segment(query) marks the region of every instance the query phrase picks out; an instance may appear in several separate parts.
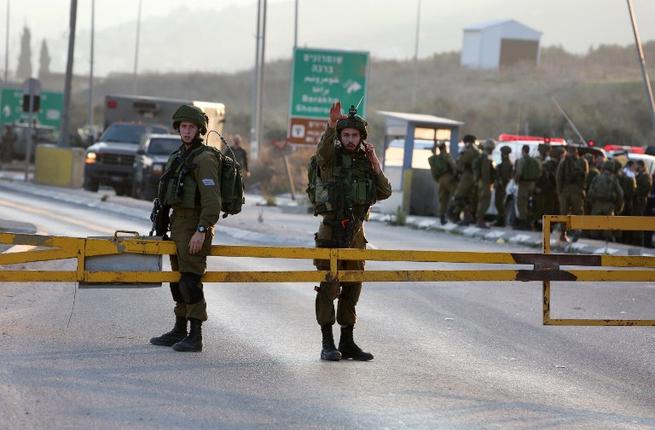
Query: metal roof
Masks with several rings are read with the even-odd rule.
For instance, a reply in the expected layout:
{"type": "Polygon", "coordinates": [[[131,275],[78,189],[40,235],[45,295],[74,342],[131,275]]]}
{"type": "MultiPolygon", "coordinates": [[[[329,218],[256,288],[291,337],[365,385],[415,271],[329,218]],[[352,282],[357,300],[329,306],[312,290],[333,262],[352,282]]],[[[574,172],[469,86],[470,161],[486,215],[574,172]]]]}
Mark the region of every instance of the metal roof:
{"type": "Polygon", "coordinates": [[[418,123],[426,125],[433,125],[460,126],[465,123],[456,120],[424,114],[398,112],[382,111],[377,111],[377,113],[388,118],[392,118],[408,122],[418,123]]]}
{"type": "Polygon", "coordinates": [[[489,28],[501,25],[510,24],[510,23],[517,24],[525,29],[529,30],[540,35],[543,33],[530,27],[515,20],[511,19],[499,19],[495,20],[486,21],[474,24],[468,26],[463,29],[465,31],[480,31],[489,28]]]}

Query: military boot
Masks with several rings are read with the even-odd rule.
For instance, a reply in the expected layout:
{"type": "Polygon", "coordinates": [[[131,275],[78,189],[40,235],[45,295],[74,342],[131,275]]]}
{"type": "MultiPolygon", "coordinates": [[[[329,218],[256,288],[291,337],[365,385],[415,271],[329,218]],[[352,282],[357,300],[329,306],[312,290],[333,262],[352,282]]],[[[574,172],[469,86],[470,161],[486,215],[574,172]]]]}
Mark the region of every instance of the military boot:
{"type": "Polygon", "coordinates": [[[183,317],[176,316],[176,319],[174,327],[172,330],[160,336],[151,338],[150,341],[151,344],[161,346],[172,346],[178,342],[184,339],[187,335],[187,319],[183,317]]]}
{"type": "Polygon", "coordinates": [[[322,338],[322,344],[321,359],[329,361],[339,361],[342,357],[342,355],[335,346],[333,336],[332,325],[328,325],[330,324],[321,326],[322,338]]]}
{"type": "Polygon", "coordinates": [[[375,357],[370,353],[362,351],[354,342],[353,337],[353,332],[354,326],[341,327],[341,335],[339,343],[339,350],[343,359],[347,359],[349,358],[358,361],[367,361],[371,360],[375,357]]]}
{"type": "Polygon", "coordinates": [[[447,222],[446,215],[443,215],[443,213],[440,217],[440,221],[441,225],[445,225],[447,222]]]}
{"type": "Polygon", "coordinates": [[[190,318],[190,330],[188,335],[182,340],[174,344],[172,347],[175,351],[182,352],[201,352],[203,347],[201,329],[202,321],[196,319],[190,318]]]}

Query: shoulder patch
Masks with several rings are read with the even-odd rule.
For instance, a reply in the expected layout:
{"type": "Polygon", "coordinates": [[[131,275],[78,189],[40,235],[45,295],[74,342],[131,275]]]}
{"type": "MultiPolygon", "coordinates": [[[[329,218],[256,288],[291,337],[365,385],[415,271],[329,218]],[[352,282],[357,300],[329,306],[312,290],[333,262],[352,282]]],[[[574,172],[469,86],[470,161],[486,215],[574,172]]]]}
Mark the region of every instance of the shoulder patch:
{"type": "Polygon", "coordinates": [[[216,185],[214,180],[210,178],[205,178],[200,180],[205,186],[214,186],[216,185]]]}

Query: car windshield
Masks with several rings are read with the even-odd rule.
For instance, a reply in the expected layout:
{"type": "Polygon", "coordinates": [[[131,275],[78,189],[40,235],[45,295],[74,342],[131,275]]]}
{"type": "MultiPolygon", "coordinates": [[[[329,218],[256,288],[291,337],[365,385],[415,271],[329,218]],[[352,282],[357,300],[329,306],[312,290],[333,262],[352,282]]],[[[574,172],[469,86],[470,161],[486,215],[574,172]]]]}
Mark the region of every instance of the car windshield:
{"type": "Polygon", "coordinates": [[[138,144],[143,134],[147,131],[155,133],[166,133],[167,131],[165,127],[159,126],[148,126],[140,124],[111,124],[103,134],[100,140],[107,142],[117,142],[138,144]]]}
{"type": "Polygon", "coordinates": [[[150,140],[148,148],[148,154],[157,155],[169,155],[173,152],[178,149],[181,144],[181,140],[178,138],[154,138],[150,140]]]}

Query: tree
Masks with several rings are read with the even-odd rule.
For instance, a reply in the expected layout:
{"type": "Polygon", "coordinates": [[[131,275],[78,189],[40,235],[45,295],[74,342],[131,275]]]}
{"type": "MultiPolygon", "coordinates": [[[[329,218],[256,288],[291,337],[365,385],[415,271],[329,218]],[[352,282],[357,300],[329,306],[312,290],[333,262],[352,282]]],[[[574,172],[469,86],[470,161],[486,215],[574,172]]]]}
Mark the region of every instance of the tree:
{"type": "Polygon", "coordinates": [[[21,35],[21,43],[19,56],[17,70],[16,74],[19,79],[27,79],[32,76],[31,51],[31,33],[28,27],[25,26],[21,35]]]}
{"type": "Polygon", "coordinates": [[[49,69],[51,61],[51,57],[49,51],[46,40],[44,39],[41,44],[39,60],[39,79],[42,80],[47,77],[50,73],[50,69],[49,69]]]}

